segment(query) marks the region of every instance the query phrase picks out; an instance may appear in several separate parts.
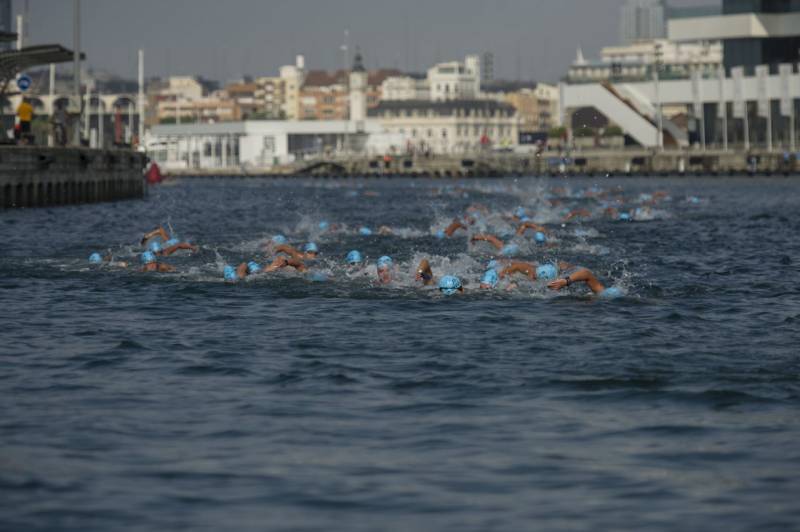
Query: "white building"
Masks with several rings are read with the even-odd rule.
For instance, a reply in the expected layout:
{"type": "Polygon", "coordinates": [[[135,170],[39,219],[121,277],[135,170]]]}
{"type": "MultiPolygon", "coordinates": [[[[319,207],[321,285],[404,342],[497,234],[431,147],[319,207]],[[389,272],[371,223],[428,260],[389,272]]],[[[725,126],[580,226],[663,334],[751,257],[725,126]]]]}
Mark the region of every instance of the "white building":
{"type": "Polygon", "coordinates": [[[430,91],[430,100],[435,101],[444,101],[462,99],[474,99],[480,97],[480,84],[481,80],[480,65],[480,57],[476,55],[466,57],[464,62],[455,61],[437,64],[428,70],[427,80],[430,91]]]}
{"type": "Polygon", "coordinates": [[[378,121],[387,134],[403,139],[403,145],[395,147],[400,150],[427,152],[438,154],[459,153],[473,151],[482,147],[511,147],[517,145],[519,132],[517,112],[513,106],[492,100],[472,100],[424,101],[383,101],[374,109],[370,111],[370,116],[378,121]]]}
{"type": "Polygon", "coordinates": [[[252,168],[262,168],[345,153],[353,147],[355,139],[366,143],[365,137],[375,136],[375,142],[379,141],[384,131],[377,121],[367,120],[363,123],[363,131],[358,135],[350,121],[254,121],[194,124],[160,125],[152,127],[145,141],[147,151],[150,157],[165,169],[207,169],[239,167],[252,168]]]}
{"type": "Polygon", "coordinates": [[[392,76],[385,79],[381,85],[381,101],[407,100],[430,100],[430,88],[426,79],[409,76],[392,76]]]}

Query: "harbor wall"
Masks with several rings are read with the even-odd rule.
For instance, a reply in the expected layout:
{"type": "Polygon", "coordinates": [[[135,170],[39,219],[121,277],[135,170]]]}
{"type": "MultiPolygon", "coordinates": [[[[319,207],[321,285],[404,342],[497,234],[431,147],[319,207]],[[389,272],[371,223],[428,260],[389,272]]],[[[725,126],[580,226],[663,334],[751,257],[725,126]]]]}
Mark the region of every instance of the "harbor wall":
{"type": "Polygon", "coordinates": [[[124,149],[98,149],[63,147],[53,148],[33,146],[0,146],[0,208],[40,207],[112,201],[143,197],[146,191],[143,170],[147,162],[147,156],[140,152],[124,149]]]}
{"type": "Polygon", "coordinates": [[[261,168],[244,166],[226,168],[169,170],[169,176],[278,176],[282,177],[305,176],[336,177],[366,176],[455,177],[550,176],[570,175],[575,176],[614,175],[658,176],[673,175],[800,175],[800,154],[779,152],[753,151],[705,151],[689,150],[656,152],[651,150],[585,150],[569,152],[543,152],[539,154],[487,154],[435,156],[357,156],[299,161],[291,165],[261,168]]]}

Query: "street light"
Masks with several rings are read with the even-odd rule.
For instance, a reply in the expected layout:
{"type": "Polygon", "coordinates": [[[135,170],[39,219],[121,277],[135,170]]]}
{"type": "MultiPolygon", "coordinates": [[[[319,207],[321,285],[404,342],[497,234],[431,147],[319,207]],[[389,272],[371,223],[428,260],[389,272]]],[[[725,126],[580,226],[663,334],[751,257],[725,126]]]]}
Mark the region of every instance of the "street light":
{"type": "Polygon", "coordinates": [[[656,42],[654,48],[654,54],[653,75],[655,87],[655,92],[657,123],[657,146],[659,150],[663,150],[663,122],[661,101],[660,94],[660,85],[659,72],[661,65],[661,59],[663,54],[662,49],[662,43],[656,42]]]}

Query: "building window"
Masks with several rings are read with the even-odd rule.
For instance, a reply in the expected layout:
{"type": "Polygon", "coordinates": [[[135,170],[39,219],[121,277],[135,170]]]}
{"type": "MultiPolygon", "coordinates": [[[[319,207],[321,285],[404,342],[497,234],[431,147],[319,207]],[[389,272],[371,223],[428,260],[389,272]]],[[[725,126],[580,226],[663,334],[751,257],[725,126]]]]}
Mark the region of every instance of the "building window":
{"type": "Polygon", "coordinates": [[[447,138],[447,129],[442,129],[441,134],[442,138],[447,138]]]}
{"type": "Polygon", "coordinates": [[[434,137],[433,136],[433,131],[432,129],[428,129],[427,132],[427,136],[430,138],[434,137]]]}

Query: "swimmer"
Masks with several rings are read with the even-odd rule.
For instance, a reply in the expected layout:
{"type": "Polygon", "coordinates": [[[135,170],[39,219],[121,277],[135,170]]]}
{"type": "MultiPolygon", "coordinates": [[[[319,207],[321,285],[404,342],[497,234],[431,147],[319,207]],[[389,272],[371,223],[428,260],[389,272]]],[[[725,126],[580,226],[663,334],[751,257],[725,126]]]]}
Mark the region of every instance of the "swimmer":
{"type": "Polygon", "coordinates": [[[161,238],[163,242],[167,242],[170,238],[163,226],[160,226],[154,230],[144,234],[143,238],[141,240],[141,245],[144,246],[150,240],[157,237],[161,238]]]}
{"type": "Polygon", "coordinates": [[[278,245],[274,249],[274,253],[284,253],[290,256],[294,259],[302,261],[303,260],[312,260],[316,259],[319,252],[318,247],[315,243],[311,242],[305,244],[303,252],[287,244],[278,245]]]}
{"type": "Polygon", "coordinates": [[[385,225],[383,225],[379,227],[378,232],[379,235],[386,236],[393,235],[393,232],[391,228],[385,225]]]}
{"type": "Polygon", "coordinates": [[[261,266],[253,260],[247,263],[241,263],[238,267],[234,268],[233,266],[227,265],[224,267],[223,272],[224,279],[229,282],[234,282],[238,280],[243,279],[249,275],[253,275],[261,272],[262,270],[261,266]]]}
{"type": "Polygon", "coordinates": [[[288,241],[284,235],[280,234],[276,234],[270,238],[267,242],[262,245],[262,248],[265,253],[276,253],[275,249],[279,246],[288,244],[288,241]]]}
{"type": "Polygon", "coordinates": [[[422,259],[420,262],[416,271],[415,279],[418,281],[421,281],[424,286],[429,286],[435,283],[433,273],[428,259],[422,259]]]}
{"type": "Polygon", "coordinates": [[[449,296],[458,293],[463,293],[464,289],[462,284],[459,278],[455,276],[450,275],[446,275],[440,279],[439,284],[439,290],[444,294],[449,296]]]}
{"type": "Polygon", "coordinates": [[[472,242],[483,241],[487,242],[492,245],[498,250],[500,255],[505,256],[512,256],[518,254],[520,250],[518,245],[513,243],[506,244],[496,236],[488,234],[476,234],[471,239],[472,242]]]}
{"type": "Polygon", "coordinates": [[[549,231],[543,226],[530,221],[523,221],[518,228],[516,234],[520,236],[524,235],[527,230],[530,229],[542,234],[547,235],[549,231]]]}
{"type": "Polygon", "coordinates": [[[542,264],[516,261],[512,261],[504,269],[500,271],[499,276],[501,279],[514,274],[520,273],[526,276],[532,281],[539,279],[550,281],[556,278],[559,270],[568,270],[572,265],[562,262],[557,265],[549,263],[542,264]]]}
{"type": "Polygon", "coordinates": [[[444,234],[448,237],[452,237],[455,232],[459,229],[467,230],[467,226],[465,226],[460,220],[456,219],[444,230],[444,234]]]}
{"type": "Polygon", "coordinates": [[[156,255],[151,251],[146,251],[140,255],[140,259],[143,265],[140,271],[143,272],[152,272],[167,273],[176,272],[175,268],[167,264],[157,262],[156,255]]]}
{"type": "Polygon", "coordinates": [[[575,283],[583,282],[591,289],[593,293],[601,297],[614,298],[622,296],[623,292],[619,288],[615,287],[606,288],[596,277],[591,271],[585,268],[581,268],[559,279],[556,279],[548,283],[548,288],[558,291],[575,283]]]}
{"type": "Polygon", "coordinates": [[[486,270],[481,279],[480,284],[480,289],[492,289],[496,288],[499,282],[499,278],[498,274],[496,270],[491,268],[486,270]]]}
{"type": "Polygon", "coordinates": [[[102,257],[99,253],[95,252],[90,255],[88,260],[90,264],[103,266],[107,266],[121,268],[127,268],[129,265],[129,263],[125,261],[114,261],[113,257],[110,253],[102,257]]]}
{"type": "Polygon", "coordinates": [[[383,256],[378,259],[376,266],[377,266],[377,272],[378,282],[382,284],[389,284],[392,280],[392,275],[393,263],[392,259],[388,256],[383,256]]]}
{"type": "Polygon", "coordinates": [[[271,273],[283,268],[290,267],[294,268],[297,272],[303,272],[307,271],[307,267],[301,260],[294,258],[288,258],[284,256],[277,256],[268,267],[264,269],[264,273],[271,273]]]}
{"type": "Polygon", "coordinates": [[[176,239],[168,240],[163,247],[160,242],[155,240],[148,243],[148,250],[159,256],[168,256],[179,250],[184,250],[184,249],[192,251],[193,253],[198,251],[199,247],[195,245],[192,245],[186,242],[181,243],[176,239]]]}
{"type": "Polygon", "coordinates": [[[575,218],[591,218],[591,213],[587,209],[583,208],[581,209],[576,209],[571,211],[564,217],[563,221],[566,222],[570,221],[575,218]]]}

